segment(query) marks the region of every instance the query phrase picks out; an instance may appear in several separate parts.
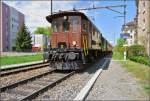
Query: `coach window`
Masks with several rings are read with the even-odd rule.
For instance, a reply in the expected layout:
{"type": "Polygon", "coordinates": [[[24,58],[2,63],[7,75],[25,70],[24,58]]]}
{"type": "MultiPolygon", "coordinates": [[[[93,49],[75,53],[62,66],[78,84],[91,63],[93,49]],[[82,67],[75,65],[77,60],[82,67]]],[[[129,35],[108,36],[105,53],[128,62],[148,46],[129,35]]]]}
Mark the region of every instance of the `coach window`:
{"type": "Polygon", "coordinates": [[[86,24],[88,24],[86,20],[82,20],[82,27],[83,31],[88,32],[88,25],[86,24]]]}
{"type": "Polygon", "coordinates": [[[64,32],[68,32],[70,27],[70,22],[69,24],[68,17],[66,16],[64,16],[64,20],[63,25],[64,32]]]}
{"type": "Polygon", "coordinates": [[[96,33],[94,28],[93,31],[93,36],[95,36],[95,32],[96,33]]]}
{"type": "Polygon", "coordinates": [[[92,26],[90,22],[89,24],[89,32],[91,35],[92,31],[92,26]]]}
{"type": "Polygon", "coordinates": [[[86,23],[83,23],[83,30],[86,31],[86,23]]]}

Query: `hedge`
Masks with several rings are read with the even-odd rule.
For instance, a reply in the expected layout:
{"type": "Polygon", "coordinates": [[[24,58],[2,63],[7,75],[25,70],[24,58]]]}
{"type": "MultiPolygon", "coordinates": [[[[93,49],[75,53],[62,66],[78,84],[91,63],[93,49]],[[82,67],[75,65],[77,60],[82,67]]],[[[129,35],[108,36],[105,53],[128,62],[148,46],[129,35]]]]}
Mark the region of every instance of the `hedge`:
{"type": "Polygon", "coordinates": [[[145,55],[145,51],[144,46],[136,44],[137,45],[133,45],[128,48],[128,57],[139,56],[144,56],[145,55]]]}
{"type": "Polygon", "coordinates": [[[146,57],[142,56],[135,56],[128,58],[133,61],[147,65],[149,65],[149,61],[148,57],[144,56],[146,57]]]}

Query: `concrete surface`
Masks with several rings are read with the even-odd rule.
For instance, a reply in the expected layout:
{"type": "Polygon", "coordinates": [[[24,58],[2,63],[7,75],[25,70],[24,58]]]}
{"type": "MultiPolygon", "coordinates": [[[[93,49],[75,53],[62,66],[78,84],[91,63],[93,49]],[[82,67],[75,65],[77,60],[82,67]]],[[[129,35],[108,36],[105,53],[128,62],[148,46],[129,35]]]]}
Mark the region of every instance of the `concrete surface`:
{"type": "Polygon", "coordinates": [[[121,64],[117,61],[111,61],[109,66],[107,67],[109,68],[105,68],[97,80],[88,96],[86,100],[121,100],[138,100],[142,101],[145,100],[149,100],[149,96],[142,90],[141,86],[137,81],[132,74],[128,73],[125,69],[121,67],[121,64]]]}

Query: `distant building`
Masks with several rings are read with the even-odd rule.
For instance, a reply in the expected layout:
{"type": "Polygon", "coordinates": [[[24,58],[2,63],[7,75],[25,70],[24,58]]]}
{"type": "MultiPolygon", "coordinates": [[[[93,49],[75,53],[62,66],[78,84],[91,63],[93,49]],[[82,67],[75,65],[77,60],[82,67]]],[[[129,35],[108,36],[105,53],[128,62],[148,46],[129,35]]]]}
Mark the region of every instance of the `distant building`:
{"type": "Polygon", "coordinates": [[[8,51],[9,50],[10,42],[10,38],[9,40],[10,36],[10,10],[9,6],[3,3],[2,2],[1,8],[2,14],[1,18],[2,17],[1,21],[2,25],[1,28],[2,26],[2,30],[1,33],[2,31],[1,36],[1,51],[8,51]]]}
{"type": "Polygon", "coordinates": [[[20,30],[24,23],[24,14],[23,14],[15,9],[16,8],[11,7],[6,4],[2,2],[1,6],[2,12],[2,20],[1,18],[2,26],[2,31],[0,39],[1,39],[1,44],[0,51],[12,51],[15,46],[16,37],[19,30],[20,30]]]}
{"type": "Polygon", "coordinates": [[[150,55],[149,50],[150,52],[150,0],[139,0],[135,1],[137,2],[137,22],[138,28],[137,26],[138,39],[138,43],[145,46],[147,53],[148,54],[150,55]]]}
{"type": "Polygon", "coordinates": [[[121,34],[121,37],[124,38],[124,36],[127,42],[127,45],[130,46],[137,43],[137,32],[136,25],[136,21],[133,21],[126,23],[125,27],[123,24],[122,31],[123,34],[121,34]]]}
{"type": "Polygon", "coordinates": [[[41,51],[45,49],[43,48],[48,48],[50,40],[49,42],[49,40],[48,36],[41,34],[32,34],[32,47],[33,51],[41,51]]]}
{"type": "Polygon", "coordinates": [[[1,3],[0,1],[0,52],[2,52],[2,12],[1,14],[2,10],[1,7],[2,9],[1,3]]]}

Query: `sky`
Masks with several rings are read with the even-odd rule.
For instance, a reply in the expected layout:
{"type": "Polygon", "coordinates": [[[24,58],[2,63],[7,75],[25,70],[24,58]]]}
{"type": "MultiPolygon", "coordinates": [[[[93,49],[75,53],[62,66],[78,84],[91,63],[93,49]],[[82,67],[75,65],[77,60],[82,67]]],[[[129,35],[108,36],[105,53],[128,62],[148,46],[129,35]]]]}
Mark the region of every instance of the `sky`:
{"type": "MultiPolygon", "coordinates": [[[[4,0],[2,1],[21,12],[25,15],[25,23],[31,33],[38,27],[41,26],[43,27],[50,26],[50,25],[45,18],[48,14],[49,16],[51,12],[50,11],[51,5],[50,0],[47,1],[43,0],[44,1],[37,0],[39,1],[33,0],[15,0],[4,0]]],[[[100,31],[105,38],[111,43],[114,45],[116,44],[116,41],[120,36],[122,26],[124,23],[123,17],[116,17],[119,16],[123,16],[120,14],[107,9],[96,9],[98,10],[85,11],[81,11],[83,12],[87,15],[100,31]]],[[[124,0],[53,0],[53,12],[56,12],[60,10],[69,10],[74,8],[84,8],[93,7],[93,3],[95,7],[100,6],[105,6],[122,5],[124,4],[124,0]]],[[[135,0],[126,0],[127,9],[126,7],[127,14],[126,17],[126,22],[128,22],[133,21],[136,15],[136,11],[135,0]]],[[[123,12],[123,8],[119,7],[121,8],[113,8],[113,9],[118,11],[123,12]]]]}

